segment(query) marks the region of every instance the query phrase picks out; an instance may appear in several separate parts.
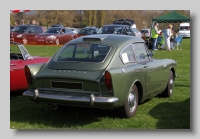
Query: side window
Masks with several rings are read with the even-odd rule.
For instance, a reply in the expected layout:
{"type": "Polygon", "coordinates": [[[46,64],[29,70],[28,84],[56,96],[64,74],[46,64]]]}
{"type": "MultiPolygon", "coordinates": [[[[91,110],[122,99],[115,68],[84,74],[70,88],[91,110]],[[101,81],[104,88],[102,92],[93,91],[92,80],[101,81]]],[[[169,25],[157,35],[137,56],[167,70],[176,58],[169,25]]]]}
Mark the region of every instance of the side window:
{"type": "Polygon", "coordinates": [[[131,30],[130,27],[125,27],[127,28],[127,32],[133,33],[132,32],[131,30]]]}
{"type": "Polygon", "coordinates": [[[65,29],[65,33],[68,33],[72,31],[68,29],[65,29]]]}
{"type": "Polygon", "coordinates": [[[136,60],[134,56],[132,44],[126,47],[120,52],[120,56],[124,64],[129,63],[136,62],[136,60]]]}
{"type": "Polygon", "coordinates": [[[136,58],[138,63],[145,62],[146,62],[150,61],[149,56],[147,54],[147,50],[144,43],[136,43],[134,44],[133,45],[134,52],[135,58],[136,58]]]}
{"type": "Polygon", "coordinates": [[[38,26],[37,29],[37,33],[42,33],[43,32],[42,27],[38,26]]]}
{"type": "Polygon", "coordinates": [[[31,26],[27,28],[26,33],[34,33],[34,28],[31,26]]]}

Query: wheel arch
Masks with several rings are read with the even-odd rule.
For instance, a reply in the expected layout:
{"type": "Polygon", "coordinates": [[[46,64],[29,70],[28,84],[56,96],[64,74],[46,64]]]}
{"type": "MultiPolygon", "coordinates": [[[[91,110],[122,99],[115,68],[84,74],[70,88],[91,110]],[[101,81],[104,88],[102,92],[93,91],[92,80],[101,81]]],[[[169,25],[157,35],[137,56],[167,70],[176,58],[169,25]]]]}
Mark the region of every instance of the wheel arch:
{"type": "Polygon", "coordinates": [[[174,66],[173,68],[172,66],[170,69],[173,73],[174,77],[174,81],[176,76],[177,76],[175,70],[174,66]]]}
{"type": "Polygon", "coordinates": [[[138,80],[136,81],[135,81],[133,85],[135,84],[137,86],[138,92],[138,103],[141,103],[142,102],[143,94],[143,88],[142,83],[138,80]]]}

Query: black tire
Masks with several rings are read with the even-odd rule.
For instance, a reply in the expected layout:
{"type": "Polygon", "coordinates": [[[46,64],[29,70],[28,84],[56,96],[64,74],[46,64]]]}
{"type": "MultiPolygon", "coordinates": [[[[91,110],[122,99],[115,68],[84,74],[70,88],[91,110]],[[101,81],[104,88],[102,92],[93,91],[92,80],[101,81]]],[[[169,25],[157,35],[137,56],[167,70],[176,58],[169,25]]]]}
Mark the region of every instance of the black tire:
{"type": "Polygon", "coordinates": [[[61,44],[60,43],[59,38],[56,38],[55,43],[57,45],[61,44]]]}
{"type": "Polygon", "coordinates": [[[162,93],[164,97],[171,97],[173,93],[174,81],[174,75],[172,71],[170,69],[169,77],[168,78],[168,82],[166,88],[163,92],[164,93],[162,93]]]}
{"type": "Polygon", "coordinates": [[[118,109],[118,114],[119,112],[120,117],[125,118],[129,118],[135,115],[137,109],[138,103],[138,90],[136,85],[133,85],[132,89],[130,91],[127,99],[124,105],[118,109]]]}
{"type": "Polygon", "coordinates": [[[23,44],[27,44],[28,43],[27,38],[23,38],[23,41],[22,39],[23,44]]]}

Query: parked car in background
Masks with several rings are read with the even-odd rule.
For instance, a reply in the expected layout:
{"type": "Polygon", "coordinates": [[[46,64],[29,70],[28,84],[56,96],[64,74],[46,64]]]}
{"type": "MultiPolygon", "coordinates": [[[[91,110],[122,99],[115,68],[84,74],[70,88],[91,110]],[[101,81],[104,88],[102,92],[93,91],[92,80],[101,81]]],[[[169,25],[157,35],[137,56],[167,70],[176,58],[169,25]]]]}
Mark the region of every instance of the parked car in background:
{"type": "Polygon", "coordinates": [[[50,28],[49,28],[43,33],[36,35],[35,38],[37,44],[53,44],[57,45],[64,44],[78,37],[77,36],[75,33],[74,33],[69,29],[61,27],[52,27],[50,28]]]}
{"type": "Polygon", "coordinates": [[[63,27],[64,29],[64,25],[60,24],[55,24],[50,27],[63,27]]]}
{"type": "Polygon", "coordinates": [[[13,49],[13,46],[11,50],[10,51],[10,92],[20,91],[21,90],[25,90],[28,88],[28,84],[25,76],[25,72],[24,69],[25,65],[30,64],[37,64],[41,63],[41,64],[45,63],[50,59],[49,57],[45,57],[31,56],[30,55],[27,50],[22,44],[13,42],[15,43],[10,44],[15,46],[14,47],[13,49]]]}
{"type": "Polygon", "coordinates": [[[14,26],[10,26],[10,32],[16,27],[14,26]]]}
{"type": "Polygon", "coordinates": [[[69,28],[70,30],[76,34],[78,34],[79,30],[80,29],[74,28],[69,28]]]}
{"type": "Polygon", "coordinates": [[[100,28],[97,33],[98,34],[113,34],[124,35],[128,35],[135,36],[135,35],[131,27],[132,26],[127,25],[115,24],[108,24],[110,25],[105,25],[100,28]]]}
{"type": "Polygon", "coordinates": [[[136,28],[136,25],[134,21],[135,20],[127,19],[123,18],[125,19],[120,19],[113,21],[113,24],[115,24],[128,25],[132,27],[132,28],[136,28]]]}
{"type": "Polygon", "coordinates": [[[94,27],[88,27],[84,28],[81,28],[77,34],[78,38],[79,37],[87,35],[96,34],[98,30],[98,28],[94,27]]]}
{"type": "Polygon", "coordinates": [[[135,35],[136,36],[141,38],[142,37],[142,33],[136,28],[132,28],[133,31],[135,35]]]}
{"type": "Polygon", "coordinates": [[[16,26],[10,33],[10,42],[16,42],[24,44],[31,44],[35,43],[35,36],[43,32],[43,30],[41,26],[33,25],[18,25],[20,26],[16,26]]]}
{"type": "Polygon", "coordinates": [[[149,38],[151,34],[149,33],[151,33],[150,29],[146,28],[143,28],[143,30],[142,28],[140,32],[147,38],[149,38]]]}
{"type": "Polygon", "coordinates": [[[190,37],[190,23],[180,23],[179,30],[178,34],[183,37],[191,38],[190,37]]]}
{"type": "Polygon", "coordinates": [[[118,110],[120,116],[127,118],[134,116],[136,112],[138,104],[158,94],[163,93],[164,96],[169,97],[173,94],[173,89],[176,72],[176,62],[171,59],[153,59],[153,52],[148,50],[143,39],[138,37],[133,36],[109,34],[97,34],[93,35],[89,35],[77,38],[67,43],[45,64],[27,65],[25,69],[27,80],[30,88],[22,94],[34,101],[50,103],[53,109],[57,109],[57,104],[106,109],[114,109],[118,110]]]}

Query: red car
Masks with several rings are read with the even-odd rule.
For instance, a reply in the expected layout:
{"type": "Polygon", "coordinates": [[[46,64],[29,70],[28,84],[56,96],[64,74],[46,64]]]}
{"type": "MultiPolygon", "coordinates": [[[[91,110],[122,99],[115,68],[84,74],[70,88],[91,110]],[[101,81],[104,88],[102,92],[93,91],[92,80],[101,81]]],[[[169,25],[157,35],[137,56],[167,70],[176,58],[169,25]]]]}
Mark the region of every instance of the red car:
{"type": "Polygon", "coordinates": [[[10,42],[16,42],[26,44],[35,44],[35,36],[43,32],[43,30],[41,26],[33,25],[18,25],[20,26],[16,26],[10,33],[10,42]]]}
{"type": "Polygon", "coordinates": [[[68,29],[64,27],[52,27],[50,28],[49,28],[43,33],[36,35],[35,38],[37,44],[53,44],[57,45],[64,44],[78,37],[77,36],[77,35],[69,29],[68,29]]]}
{"type": "Polygon", "coordinates": [[[30,56],[30,55],[27,50],[22,44],[16,43],[14,43],[18,45],[16,47],[14,46],[10,49],[12,49],[10,53],[10,92],[13,92],[27,89],[28,87],[27,81],[25,75],[24,69],[25,65],[30,64],[34,64],[45,63],[51,58],[46,57],[30,56]]]}

